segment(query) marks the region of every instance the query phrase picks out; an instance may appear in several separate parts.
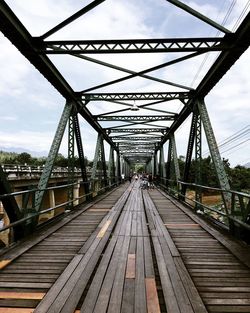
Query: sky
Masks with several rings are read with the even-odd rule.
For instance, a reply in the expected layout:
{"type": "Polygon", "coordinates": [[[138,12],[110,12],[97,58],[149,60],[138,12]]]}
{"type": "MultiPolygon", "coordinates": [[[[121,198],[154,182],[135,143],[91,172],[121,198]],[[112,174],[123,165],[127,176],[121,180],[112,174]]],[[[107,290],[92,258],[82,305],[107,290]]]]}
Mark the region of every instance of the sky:
{"type": "MultiPolygon", "coordinates": [[[[37,154],[46,156],[50,148],[57,125],[64,106],[65,100],[54,88],[17,50],[4,36],[0,34],[0,145],[0,149],[29,150],[37,154]]],[[[72,39],[120,39],[224,36],[217,30],[164,0],[107,0],[90,12],[48,38],[49,40],[72,39]]],[[[250,52],[249,48],[211,91],[205,100],[212,124],[222,157],[228,158],[231,166],[250,162],[250,146],[249,141],[250,125],[249,121],[250,77],[250,52]],[[230,136],[235,140],[229,141],[230,136]]],[[[40,36],[91,1],[62,0],[60,2],[49,0],[8,0],[6,2],[25,26],[32,36],[40,36]]],[[[91,62],[66,55],[60,56],[50,55],[49,57],[71,85],[76,92],[122,76],[121,72],[99,66],[91,62]]],[[[181,1],[232,31],[236,30],[239,17],[244,17],[249,10],[249,0],[192,0],[194,1],[181,1]]],[[[217,55],[215,52],[149,74],[195,88],[211,65],[217,55]]],[[[94,55],[96,59],[136,71],[171,60],[172,56],[160,53],[147,55],[142,58],[141,54],[119,55],[94,55]]],[[[135,78],[115,86],[96,90],[97,92],[164,91],[173,91],[178,89],[140,78],[135,78]]],[[[88,159],[93,160],[97,134],[82,118],[80,122],[84,152],[88,159]]],[[[190,118],[175,133],[178,155],[185,155],[189,136],[190,118]]],[[[89,110],[94,114],[100,113],[104,110],[114,110],[114,105],[95,102],[89,105],[89,110]]],[[[183,105],[177,102],[173,102],[163,106],[167,110],[179,112],[183,105]]],[[[65,135],[59,152],[67,155],[67,139],[65,135]]],[[[208,156],[206,141],[203,134],[203,156],[208,156]]],[[[118,104],[115,109],[122,108],[118,104]]]]}

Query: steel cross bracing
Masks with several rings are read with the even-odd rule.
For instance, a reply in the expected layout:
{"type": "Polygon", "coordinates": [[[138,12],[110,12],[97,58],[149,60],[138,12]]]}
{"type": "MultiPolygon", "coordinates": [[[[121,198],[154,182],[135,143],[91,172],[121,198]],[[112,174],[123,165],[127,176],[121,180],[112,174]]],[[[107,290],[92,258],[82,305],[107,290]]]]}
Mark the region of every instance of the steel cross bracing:
{"type": "MultiPolygon", "coordinates": [[[[120,157],[126,158],[128,163],[149,162],[153,158],[154,173],[158,169],[165,177],[164,156],[163,146],[168,141],[175,145],[174,136],[175,132],[194,111],[194,106],[198,104],[204,128],[207,134],[209,147],[216,165],[217,175],[223,187],[230,188],[219,160],[219,151],[214,148],[215,142],[205,105],[204,98],[237,60],[247,49],[250,43],[250,14],[248,13],[236,31],[232,33],[225,27],[178,0],[167,0],[166,4],[188,13],[191,17],[203,24],[221,32],[220,37],[196,36],[187,37],[183,29],[183,38],[171,38],[143,39],[115,39],[110,35],[111,39],[106,40],[100,39],[87,40],[83,37],[76,40],[50,40],[49,36],[56,35],[59,30],[62,39],[64,28],[85,15],[92,10],[94,15],[97,6],[101,11],[103,0],[94,0],[40,36],[31,36],[32,30],[27,30],[5,1],[0,0],[0,28],[3,33],[42,75],[46,78],[65,99],[67,103],[58,127],[50,152],[46,167],[39,184],[40,191],[36,195],[36,210],[40,209],[44,191],[54,163],[67,122],[73,109],[75,113],[82,116],[94,129],[98,134],[98,139],[96,150],[95,170],[99,159],[103,166],[105,182],[107,177],[103,144],[103,139],[110,145],[111,149],[109,176],[114,175],[114,157],[112,152],[116,151],[116,176],[120,176],[120,157]],[[99,81],[91,86],[87,85],[89,79],[84,78],[81,82],[83,86],[77,90],[71,84],[69,79],[63,76],[62,72],[53,60],[59,55],[69,54],[69,58],[83,62],[82,72],[85,72],[84,64],[93,65],[100,68],[100,74],[105,68],[124,74],[111,80],[99,81]],[[180,82],[165,79],[171,66],[183,64],[179,74],[181,78],[186,62],[202,55],[215,52],[218,56],[207,71],[200,79],[196,88],[186,86],[180,82]],[[135,69],[123,67],[127,62],[115,63],[116,58],[106,60],[100,59],[99,54],[105,54],[122,58],[131,53],[141,54],[141,61],[145,56],[165,55],[158,64],[148,65],[143,68],[135,69]],[[124,83],[135,78],[152,84],[152,90],[141,87],[130,90],[120,87],[119,83],[124,83]],[[157,163],[157,151],[160,151],[160,165],[157,163]],[[131,145],[132,141],[138,146],[139,150],[131,145]],[[95,55],[90,58],[88,54],[95,55]]],[[[193,120],[188,150],[188,163],[191,159],[195,136],[195,129],[197,121],[193,120]]],[[[176,157],[177,153],[175,147],[171,153],[176,165],[176,157]]],[[[80,129],[77,134],[77,140],[80,145],[80,133],[80,129]]],[[[183,176],[188,177],[188,165],[183,176]]],[[[78,148],[81,159],[84,154],[78,148]]],[[[99,33],[102,37],[102,28],[99,33]]]]}
{"type": "Polygon", "coordinates": [[[230,42],[227,41],[227,38],[220,38],[216,37],[212,38],[207,38],[179,38],[165,39],[167,38],[159,39],[141,39],[119,40],[104,40],[82,41],[70,40],[44,41],[40,49],[41,52],[45,52],[47,54],[84,54],[117,53],[143,53],[166,52],[190,52],[206,50],[207,51],[220,51],[230,49],[230,42]]]}

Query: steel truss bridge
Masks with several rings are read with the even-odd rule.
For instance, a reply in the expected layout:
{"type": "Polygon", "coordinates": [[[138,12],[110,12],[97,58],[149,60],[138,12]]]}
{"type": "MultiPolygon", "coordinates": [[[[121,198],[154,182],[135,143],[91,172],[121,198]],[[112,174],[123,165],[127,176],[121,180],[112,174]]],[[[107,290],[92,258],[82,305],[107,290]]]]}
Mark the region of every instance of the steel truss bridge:
{"type": "Polygon", "coordinates": [[[33,190],[13,192],[1,166],[0,199],[11,223],[2,228],[1,233],[11,230],[11,241],[14,245],[13,249],[1,254],[0,267],[4,272],[0,276],[0,312],[125,312],[200,312],[250,312],[250,271],[249,250],[231,238],[225,237],[205,222],[204,218],[208,218],[236,237],[249,241],[249,230],[250,198],[248,194],[232,191],[223,165],[204,99],[249,47],[250,39],[250,13],[247,14],[237,29],[233,32],[189,6],[178,0],[166,0],[168,4],[218,31],[222,35],[214,37],[200,37],[124,39],[109,39],[49,40],[79,19],[101,7],[105,0],[94,0],[40,36],[31,36],[32,30],[27,29],[5,1],[0,0],[0,28],[3,34],[58,92],[66,100],[44,168],[37,186],[33,190]],[[82,60],[100,68],[109,68],[124,75],[89,87],[84,86],[77,91],[53,60],[66,55],[77,61],[82,60]],[[165,80],[158,72],[180,64],[211,52],[216,53],[215,59],[195,88],[172,80],[165,80]],[[202,129],[208,146],[220,188],[211,189],[221,195],[221,205],[219,209],[206,206],[202,201],[203,192],[211,188],[201,185],[202,129]],[[68,136],[68,197],[62,204],[57,204],[54,198],[53,187],[48,185],[62,140],[66,132],[68,136]],[[163,62],[137,71],[104,60],[102,54],[115,59],[135,55],[152,57],[159,53],[169,57],[163,62]],[[79,118],[83,119],[98,133],[91,177],[87,177],[84,155],[84,132],[80,128],[79,118]],[[157,178],[158,189],[152,191],[140,190],[139,182],[133,182],[133,188],[121,183],[123,175],[128,179],[135,164],[143,165],[146,172],[157,178]],[[191,120],[183,175],[180,174],[175,133],[190,116],[191,120]],[[139,78],[157,87],[150,91],[137,88],[128,91],[118,87],[120,83],[133,81],[134,77],[139,78]],[[61,209],[71,211],[70,217],[54,214],[42,231],[40,216],[61,209]],[[118,189],[99,202],[93,202],[95,196],[114,187],[118,189]],[[189,183],[191,161],[194,156],[196,164],[195,182],[189,183]],[[75,173],[75,142],[80,164],[81,180],[75,173]],[[45,207],[48,195],[53,199],[54,207],[45,207]],[[187,200],[187,189],[194,189],[194,198],[187,200]],[[41,262],[41,272],[33,266],[32,259],[41,262]],[[108,163],[106,159],[104,143],[109,145],[110,150],[108,163]],[[25,197],[22,207],[18,204],[17,197],[25,197]],[[191,201],[192,213],[183,203],[191,201]],[[46,241],[53,245],[54,240],[55,252],[48,247],[46,241]],[[164,155],[164,145],[168,146],[167,159],[164,155]],[[162,203],[169,207],[169,211],[163,212],[162,203]],[[50,265],[43,264],[42,257],[47,258],[50,265]],[[68,238],[72,238],[72,248],[66,245],[70,242],[68,238]],[[38,271],[42,281],[36,280],[38,271]],[[66,243],[64,251],[59,247],[66,243]],[[156,286],[156,274],[160,283],[156,286]],[[105,294],[104,290],[109,290],[109,297],[105,294]],[[194,256],[199,246],[199,255],[194,256]],[[24,273],[29,273],[23,282],[24,273]],[[12,289],[18,286],[15,295],[12,289]],[[204,217],[197,217],[197,211],[204,217]],[[73,211],[81,205],[79,211],[73,211]],[[110,290],[113,283],[116,288],[110,290]],[[27,264],[32,268],[30,273],[27,264]]]}

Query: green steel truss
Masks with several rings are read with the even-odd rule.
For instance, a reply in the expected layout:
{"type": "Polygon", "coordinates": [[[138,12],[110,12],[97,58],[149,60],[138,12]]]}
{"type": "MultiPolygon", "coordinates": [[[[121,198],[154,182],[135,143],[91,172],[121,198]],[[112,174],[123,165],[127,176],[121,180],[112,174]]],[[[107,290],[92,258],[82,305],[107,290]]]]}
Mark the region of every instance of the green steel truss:
{"type": "Polygon", "coordinates": [[[56,131],[46,162],[43,172],[39,181],[38,186],[39,191],[36,192],[35,199],[35,210],[38,211],[41,209],[42,202],[45,191],[46,186],[47,187],[50,177],[59,149],[65,129],[66,126],[68,121],[73,107],[71,102],[67,102],[65,105],[63,112],[56,131]]]}
{"type": "MultiPolygon", "coordinates": [[[[110,155],[108,177],[116,176],[119,184],[121,177],[121,157],[127,173],[133,163],[144,163],[153,172],[154,176],[158,175],[165,179],[175,175],[175,180],[180,178],[174,134],[190,115],[192,116],[183,180],[188,183],[190,168],[194,146],[197,169],[196,183],[200,182],[201,140],[201,123],[202,123],[216,172],[221,188],[228,190],[230,186],[224,169],[204,101],[206,96],[248,48],[250,43],[250,13],[248,13],[235,32],[231,33],[228,29],[212,20],[180,1],[176,0],[167,0],[168,4],[175,6],[222,33],[220,37],[185,37],[185,33],[182,38],[86,40],[48,40],[49,37],[100,5],[100,9],[104,0],[95,0],[84,6],[78,11],[38,37],[32,36],[4,0],[0,0],[0,30],[16,47],[26,58],[65,99],[66,103],[54,137],[44,170],[38,185],[39,190],[35,196],[35,211],[40,211],[43,198],[67,123],[69,122],[69,181],[73,181],[74,140],[77,145],[83,181],[87,182],[86,172],[83,149],[78,118],[78,114],[82,116],[98,134],[93,169],[91,177],[93,181],[100,178],[104,187],[108,185],[103,139],[110,145],[110,155]],[[119,78],[92,86],[83,86],[78,90],[74,89],[48,56],[54,54],[53,59],[59,54],[69,54],[83,61],[100,68],[106,67],[126,74],[119,78]],[[210,51],[215,51],[218,55],[213,63],[198,83],[196,88],[182,85],[178,82],[165,80],[157,71],[171,66],[202,55],[207,56],[210,51]],[[165,58],[163,62],[154,66],[136,71],[93,58],[86,54],[115,54],[140,53],[143,58],[143,53],[150,55],[157,53],[172,53],[173,58],[165,58]],[[152,82],[157,87],[152,90],[142,91],[137,89],[123,92],[122,88],[116,88],[116,84],[136,77],[152,82]],[[165,142],[169,142],[168,163],[167,174],[164,159],[164,146],[165,142]],[[97,115],[93,108],[99,102],[108,102],[107,108],[102,104],[102,111],[97,115]],[[111,92],[97,92],[97,90],[108,86],[111,92]],[[176,108],[175,110],[167,108],[169,104],[176,108]],[[114,154],[116,150],[116,163],[114,167],[114,154]],[[107,111],[111,104],[113,111],[107,111]],[[155,77],[149,73],[154,72],[155,77]]],[[[228,194],[224,192],[225,206],[228,211],[228,194]]],[[[185,196],[185,186],[181,192],[185,196]]],[[[201,196],[197,190],[197,199],[201,196]]],[[[84,190],[88,191],[87,183],[84,190]]]]}

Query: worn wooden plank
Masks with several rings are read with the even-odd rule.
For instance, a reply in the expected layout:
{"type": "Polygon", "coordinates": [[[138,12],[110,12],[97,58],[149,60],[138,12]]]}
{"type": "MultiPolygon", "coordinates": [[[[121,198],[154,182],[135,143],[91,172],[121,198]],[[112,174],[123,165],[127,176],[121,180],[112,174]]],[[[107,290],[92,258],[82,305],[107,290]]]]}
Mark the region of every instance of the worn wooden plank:
{"type": "Polygon", "coordinates": [[[93,311],[103,282],[109,263],[111,258],[118,239],[118,237],[117,236],[113,236],[108,246],[102,259],[95,275],[89,289],[81,308],[81,312],[88,313],[94,312],[93,311]]]}
{"type": "Polygon", "coordinates": [[[152,238],[154,246],[157,262],[163,291],[166,307],[168,312],[175,313],[182,313],[179,308],[177,298],[176,298],[172,283],[167,269],[166,266],[161,248],[158,237],[157,238],[156,236],[152,238]]]}
{"type": "Polygon", "coordinates": [[[122,303],[123,286],[124,284],[125,275],[127,259],[128,252],[130,239],[129,237],[125,237],[123,244],[121,253],[119,258],[118,265],[116,273],[113,284],[112,291],[110,297],[107,313],[115,313],[120,312],[122,303]]]}
{"type": "Polygon", "coordinates": [[[125,277],[127,278],[131,278],[134,279],[135,277],[135,265],[136,255],[134,254],[128,254],[127,263],[126,273],[125,277]]]}
{"type": "Polygon", "coordinates": [[[121,313],[134,313],[134,307],[135,289],[135,280],[133,279],[125,279],[124,286],[123,296],[122,301],[121,313]]]}
{"type": "Polygon", "coordinates": [[[147,313],[160,313],[161,311],[160,309],[158,296],[156,287],[156,283],[154,278],[145,278],[146,284],[146,290],[147,308],[147,313]]]}

